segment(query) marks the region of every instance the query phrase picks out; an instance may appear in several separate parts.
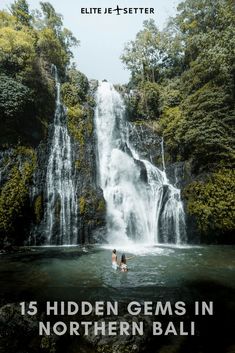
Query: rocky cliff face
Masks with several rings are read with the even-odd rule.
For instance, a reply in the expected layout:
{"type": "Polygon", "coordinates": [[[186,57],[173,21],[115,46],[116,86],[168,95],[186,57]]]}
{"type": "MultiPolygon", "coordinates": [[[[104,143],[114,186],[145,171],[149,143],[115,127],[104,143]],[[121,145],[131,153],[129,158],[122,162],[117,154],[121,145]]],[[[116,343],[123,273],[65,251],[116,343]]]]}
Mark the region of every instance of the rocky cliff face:
{"type": "Polygon", "coordinates": [[[30,205],[30,191],[33,173],[37,164],[37,160],[35,151],[33,148],[24,146],[18,146],[18,147],[6,149],[1,151],[0,168],[0,243],[0,247],[8,246],[13,243],[18,245],[22,243],[26,236],[32,217],[32,211],[30,205]]]}
{"type": "MultiPolygon", "coordinates": [[[[0,219],[1,245],[9,243],[38,245],[47,243],[45,228],[45,211],[48,201],[46,191],[46,185],[47,169],[53,133],[53,109],[49,115],[47,121],[41,122],[42,126],[38,129],[45,132],[38,137],[37,126],[34,130],[31,125],[25,128],[31,130],[30,140],[26,146],[2,149],[0,161],[0,183],[1,188],[0,205],[2,210],[0,219]]],[[[94,121],[94,111],[95,103],[92,97],[96,88],[96,82],[92,82],[91,89],[79,103],[79,110],[76,104],[68,107],[64,123],[67,127],[71,139],[72,161],[72,177],[74,181],[77,207],[77,243],[91,243],[101,238],[100,234],[104,230],[106,222],[106,207],[102,190],[98,187],[97,174],[97,145],[94,121]]],[[[140,155],[141,159],[146,159],[159,168],[163,169],[161,140],[157,121],[135,121],[129,123],[129,139],[131,144],[140,155]]],[[[184,188],[194,179],[188,163],[183,162],[169,163],[167,147],[165,146],[164,156],[167,177],[171,183],[182,190],[182,197],[184,197],[184,188]]],[[[187,226],[189,242],[198,242],[198,235],[195,220],[187,215],[187,226]]],[[[58,201],[55,211],[59,218],[62,205],[58,201]]],[[[140,166],[143,172],[141,177],[146,178],[146,172],[144,166],[140,166]]],[[[55,107],[55,94],[54,96],[54,109],[55,107]]]]}
{"type": "MultiPolygon", "coordinates": [[[[53,120],[55,105],[55,96],[53,93],[53,107],[48,113],[47,120],[41,121],[38,129],[39,120],[35,117],[38,123],[33,126],[29,116],[24,118],[24,131],[23,136],[19,130],[17,141],[11,142],[11,147],[6,145],[6,141],[1,145],[0,158],[0,246],[3,247],[9,244],[26,244],[37,245],[46,243],[45,224],[45,211],[48,201],[46,193],[46,180],[48,161],[52,142],[53,128],[53,120]]],[[[92,103],[83,103],[81,117],[71,120],[68,114],[65,120],[71,140],[72,160],[72,172],[75,188],[77,207],[77,239],[79,243],[93,242],[92,233],[105,225],[105,204],[101,190],[97,187],[96,174],[96,142],[94,130],[93,110],[92,103]]],[[[55,85],[51,83],[54,77],[50,76],[50,85],[55,91],[55,85]]],[[[59,216],[61,206],[58,202],[57,212],[59,216]]],[[[11,131],[9,131],[9,141],[12,141],[11,131]]]]}
{"type": "Polygon", "coordinates": [[[83,135],[83,141],[74,140],[75,162],[75,167],[76,169],[75,174],[77,197],[78,201],[79,219],[78,225],[79,231],[79,243],[93,243],[95,238],[95,233],[105,226],[105,202],[102,191],[98,185],[97,177],[96,152],[96,140],[94,122],[93,116],[94,112],[91,108],[86,107],[86,113],[84,114],[84,118],[81,124],[77,128],[83,130],[82,137],[83,135]]]}
{"type": "Polygon", "coordinates": [[[161,146],[161,137],[158,135],[157,130],[156,123],[154,122],[136,121],[138,122],[130,122],[129,137],[130,142],[134,149],[138,151],[139,154],[142,159],[147,159],[159,168],[162,169],[161,146]]]}

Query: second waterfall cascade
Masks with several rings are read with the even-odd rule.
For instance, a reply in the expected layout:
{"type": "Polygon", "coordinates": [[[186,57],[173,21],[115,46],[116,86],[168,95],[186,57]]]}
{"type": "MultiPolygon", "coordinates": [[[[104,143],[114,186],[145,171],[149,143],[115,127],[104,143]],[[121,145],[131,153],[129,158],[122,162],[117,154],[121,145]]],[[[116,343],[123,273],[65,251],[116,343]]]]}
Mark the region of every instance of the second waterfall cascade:
{"type": "Polygon", "coordinates": [[[107,206],[107,216],[108,240],[113,243],[120,244],[132,242],[152,245],[162,243],[171,243],[180,244],[186,242],[185,218],[183,206],[180,195],[180,190],[169,183],[166,175],[165,170],[161,171],[147,160],[140,159],[137,153],[130,144],[128,138],[128,133],[129,125],[125,119],[125,107],[122,98],[118,92],[114,89],[113,85],[107,82],[100,82],[96,95],[96,104],[95,121],[97,137],[99,166],[99,177],[100,185],[103,191],[107,206]]]}
{"type": "Polygon", "coordinates": [[[53,125],[52,138],[50,144],[50,149],[46,177],[46,199],[47,199],[44,218],[45,219],[46,241],[46,245],[62,245],[77,244],[78,240],[77,219],[77,205],[75,185],[72,156],[72,148],[71,139],[68,132],[66,121],[65,109],[60,100],[60,84],[56,67],[52,67],[55,73],[56,93],[56,107],[53,125]]]}

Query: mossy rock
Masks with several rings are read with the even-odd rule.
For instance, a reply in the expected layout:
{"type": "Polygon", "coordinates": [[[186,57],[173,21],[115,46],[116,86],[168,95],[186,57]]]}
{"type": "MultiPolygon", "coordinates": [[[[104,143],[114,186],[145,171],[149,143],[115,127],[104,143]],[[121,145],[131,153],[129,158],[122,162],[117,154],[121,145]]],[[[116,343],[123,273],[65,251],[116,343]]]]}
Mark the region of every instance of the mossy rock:
{"type": "Polygon", "coordinates": [[[233,202],[235,193],[235,176],[233,170],[221,169],[211,175],[206,176],[205,178],[191,183],[183,190],[183,195],[187,202],[187,209],[190,214],[196,217],[197,222],[199,229],[204,237],[209,236],[215,237],[216,235],[222,238],[226,241],[226,234],[229,234],[233,232],[235,228],[235,207],[233,202]]]}
{"type": "Polygon", "coordinates": [[[33,149],[23,146],[21,146],[14,150],[10,157],[12,162],[11,165],[8,178],[2,186],[0,190],[0,233],[8,238],[16,234],[17,241],[19,241],[20,233],[23,232],[24,225],[30,217],[29,206],[29,194],[33,173],[37,164],[36,155],[33,149]]]}
{"type": "Polygon", "coordinates": [[[39,224],[41,221],[43,217],[44,210],[43,203],[43,197],[41,193],[40,195],[39,195],[35,198],[33,207],[34,209],[35,220],[36,224],[39,224]]]}
{"type": "Polygon", "coordinates": [[[104,215],[106,211],[106,206],[105,201],[101,195],[99,195],[95,189],[88,189],[83,192],[78,201],[80,215],[81,215],[87,224],[96,224],[98,225],[102,223],[102,218],[104,215]]]}

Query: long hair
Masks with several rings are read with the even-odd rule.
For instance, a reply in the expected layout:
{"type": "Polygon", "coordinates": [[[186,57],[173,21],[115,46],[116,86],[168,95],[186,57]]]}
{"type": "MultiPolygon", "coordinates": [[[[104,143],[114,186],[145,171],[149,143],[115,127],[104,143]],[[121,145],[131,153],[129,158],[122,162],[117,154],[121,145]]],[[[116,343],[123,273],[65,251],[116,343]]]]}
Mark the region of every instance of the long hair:
{"type": "Polygon", "coordinates": [[[121,262],[125,264],[126,264],[126,257],[124,253],[123,253],[121,257],[121,262]]]}

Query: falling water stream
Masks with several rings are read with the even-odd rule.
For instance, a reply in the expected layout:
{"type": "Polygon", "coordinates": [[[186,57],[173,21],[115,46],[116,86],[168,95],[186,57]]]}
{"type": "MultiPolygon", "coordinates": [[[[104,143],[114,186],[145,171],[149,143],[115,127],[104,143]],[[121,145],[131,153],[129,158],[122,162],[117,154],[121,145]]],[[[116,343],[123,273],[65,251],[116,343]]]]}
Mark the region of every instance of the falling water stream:
{"type": "Polygon", "coordinates": [[[131,145],[128,139],[128,125],[125,119],[125,107],[122,99],[120,95],[109,82],[101,82],[98,87],[96,96],[97,106],[95,114],[95,120],[98,145],[99,171],[100,186],[103,190],[104,195],[107,205],[107,215],[108,237],[109,241],[113,243],[127,243],[131,242],[152,244],[165,243],[173,243],[178,244],[186,242],[185,219],[183,205],[180,195],[180,190],[169,183],[165,171],[164,167],[162,171],[146,160],[141,160],[138,154],[131,145]]]}
{"type": "Polygon", "coordinates": [[[77,244],[77,210],[76,193],[73,172],[73,161],[71,141],[66,124],[66,117],[65,110],[60,100],[60,84],[56,67],[53,68],[55,74],[56,90],[56,108],[54,118],[53,129],[46,175],[46,198],[47,200],[45,210],[46,236],[47,234],[46,244],[49,245],[77,244]]]}

